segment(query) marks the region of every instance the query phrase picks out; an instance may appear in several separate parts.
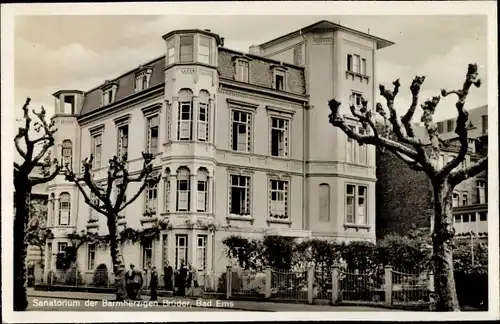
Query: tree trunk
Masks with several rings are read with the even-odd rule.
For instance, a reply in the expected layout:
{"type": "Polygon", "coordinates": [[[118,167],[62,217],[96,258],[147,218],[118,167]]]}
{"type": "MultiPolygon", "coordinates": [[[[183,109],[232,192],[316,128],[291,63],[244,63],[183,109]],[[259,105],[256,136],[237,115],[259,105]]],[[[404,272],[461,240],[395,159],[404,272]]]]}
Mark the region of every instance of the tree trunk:
{"type": "Polygon", "coordinates": [[[13,252],[14,274],[13,291],[14,299],[14,311],[25,311],[28,305],[27,292],[27,272],[26,263],[27,249],[28,245],[25,239],[26,229],[29,213],[31,189],[27,177],[24,181],[15,178],[15,205],[14,228],[14,243],[13,252]]]}
{"type": "Polygon", "coordinates": [[[125,280],[125,273],[126,275],[124,260],[120,250],[120,246],[118,240],[118,234],[117,215],[108,215],[107,223],[110,236],[110,251],[113,264],[113,271],[115,278],[116,300],[119,301],[127,299],[127,294],[125,280]]]}
{"type": "Polygon", "coordinates": [[[453,189],[445,179],[444,181],[433,184],[434,196],[434,213],[433,254],[435,282],[434,287],[437,296],[436,305],[436,311],[460,311],[460,308],[456,292],[453,267],[452,246],[454,233],[452,207],[452,199],[453,189]]]}

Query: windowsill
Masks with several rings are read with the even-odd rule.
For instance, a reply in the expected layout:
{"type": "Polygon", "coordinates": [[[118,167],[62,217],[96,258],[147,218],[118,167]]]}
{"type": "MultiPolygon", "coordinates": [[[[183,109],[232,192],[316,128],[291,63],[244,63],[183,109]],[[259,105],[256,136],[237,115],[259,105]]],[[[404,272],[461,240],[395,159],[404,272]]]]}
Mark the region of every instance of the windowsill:
{"type": "Polygon", "coordinates": [[[366,224],[360,224],[344,223],[344,229],[351,228],[355,228],[357,232],[360,229],[366,229],[368,231],[370,230],[371,226],[366,224]]]}
{"type": "Polygon", "coordinates": [[[225,218],[230,221],[232,220],[237,221],[249,221],[253,225],[255,218],[249,215],[248,216],[244,216],[240,215],[231,214],[225,218]]]}
{"type": "Polygon", "coordinates": [[[55,225],[54,228],[71,228],[76,226],[70,225],[55,225]]]}
{"type": "Polygon", "coordinates": [[[284,219],[274,218],[269,217],[267,220],[268,226],[272,223],[285,224],[289,225],[289,227],[291,227],[292,221],[288,219],[284,219]]]}
{"type": "Polygon", "coordinates": [[[371,76],[366,75],[351,71],[347,70],[346,71],[346,79],[350,76],[351,76],[353,80],[359,77],[360,79],[360,81],[366,80],[368,84],[370,77],[371,76]]]}
{"type": "Polygon", "coordinates": [[[204,144],[212,146],[216,146],[211,142],[207,141],[195,140],[168,140],[161,145],[164,146],[164,147],[170,144],[170,145],[174,143],[193,144],[204,144]]]}
{"type": "Polygon", "coordinates": [[[277,156],[270,154],[269,157],[278,159],[282,160],[291,159],[287,156],[277,156]]]}
{"type": "Polygon", "coordinates": [[[232,149],[230,149],[229,152],[236,154],[246,155],[253,154],[253,152],[249,151],[240,151],[232,149]]]}

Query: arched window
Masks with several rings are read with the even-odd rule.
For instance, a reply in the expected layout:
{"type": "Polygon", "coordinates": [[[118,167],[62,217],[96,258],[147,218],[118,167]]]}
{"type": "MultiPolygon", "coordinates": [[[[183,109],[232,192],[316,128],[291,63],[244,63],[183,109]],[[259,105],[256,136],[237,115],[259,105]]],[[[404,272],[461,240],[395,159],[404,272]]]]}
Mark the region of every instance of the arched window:
{"type": "Polygon", "coordinates": [[[208,175],[209,177],[208,171],[204,168],[199,168],[197,174],[197,212],[207,212],[208,194],[208,175]]]}
{"type": "Polygon", "coordinates": [[[176,211],[190,211],[190,173],[189,169],[185,167],[182,167],[177,170],[177,198],[176,211]]]}
{"type": "Polygon", "coordinates": [[[193,94],[191,90],[187,89],[183,89],[179,91],[178,106],[178,114],[177,137],[178,140],[192,140],[193,109],[192,100],[193,94]]]}
{"type": "Polygon", "coordinates": [[[59,197],[59,217],[58,224],[61,225],[69,225],[71,208],[71,198],[70,194],[65,192],[66,193],[61,193],[59,197]]]}
{"type": "Polygon", "coordinates": [[[208,92],[204,90],[202,90],[199,95],[198,113],[197,124],[197,134],[198,132],[197,139],[200,141],[208,141],[209,127],[209,105],[210,101],[209,100],[210,96],[208,92]]]}
{"type": "Polygon", "coordinates": [[[328,184],[323,183],[319,185],[319,220],[322,221],[326,222],[330,221],[330,188],[328,184]]]}
{"type": "Polygon", "coordinates": [[[62,163],[63,167],[66,167],[67,164],[70,168],[71,167],[72,159],[72,141],[67,139],[62,142],[62,163]]]}
{"type": "Polygon", "coordinates": [[[169,168],[166,168],[164,174],[163,181],[164,179],[164,212],[170,212],[170,194],[171,186],[170,177],[170,173],[171,173],[169,168]]]}

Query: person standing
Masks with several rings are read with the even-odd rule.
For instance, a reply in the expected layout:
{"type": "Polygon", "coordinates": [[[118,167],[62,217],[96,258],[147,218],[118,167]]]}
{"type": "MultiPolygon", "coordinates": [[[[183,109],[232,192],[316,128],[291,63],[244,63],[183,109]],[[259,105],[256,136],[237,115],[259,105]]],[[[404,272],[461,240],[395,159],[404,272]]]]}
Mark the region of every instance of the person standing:
{"type": "Polygon", "coordinates": [[[171,267],[168,260],[166,261],[165,261],[163,270],[165,286],[165,290],[173,290],[172,279],[173,274],[173,270],[172,265],[171,267]]]}
{"type": "Polygon", "coordinates": [[[179,268],[176,282],[178,286],[177,296],[185,297],[185,291],[188,278],[188,270],[186,266],[185,265],[184,260],[181,260],[181,263],[179,268]]]}
{"type": "Polygon", "coordinates": [[[155,301],[157,300],[157,296],[158,278],[158,274],[155,266],[153,266],[150,273],[150,282],[151,296],[150,300],[155,301]]]}
{"type": "Polygon", "coordinates": [[[141,299],[142,288],[144,284],[144,280],[143,273],[140,269],[134,269],[134,273],[135,273],[133,280],[134,284],[134,293],[136,298],[134,299],[139,300],[141,299]]]}
{"type": "Polygon", "coordinates": [[[126,285],[127,293],[128,297],[132,300],[136,300],[135,283],[135,274],[136,274],[134,270],[135,266],[132,264],[130,264],[130,268],[126,275],[126,285]]]}

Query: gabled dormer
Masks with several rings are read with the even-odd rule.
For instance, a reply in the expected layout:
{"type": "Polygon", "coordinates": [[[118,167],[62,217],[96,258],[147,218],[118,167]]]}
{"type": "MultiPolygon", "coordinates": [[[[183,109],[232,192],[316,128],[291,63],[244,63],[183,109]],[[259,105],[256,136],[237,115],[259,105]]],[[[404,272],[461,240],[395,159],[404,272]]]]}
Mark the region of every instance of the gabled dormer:
{"type": "Polygon", "coordinates": [[[106,106],[112,103],[116,100],[116,94],[118,87],[118,83],[114,81],[112,81],[106,80],[104,84],[101,88],[102,93],[101,106],[106,106]]]}
{"type": "Polygon", "coordinates": [[[275,89],[279,91],[287,91],[287,67],[286,67],[282,65],[271,65],[272,73],[273,73],[272,86],[275,89]]]}
{"type": "Polygon", "coordinates": [[[134,92],[139,92],[148,89],[150,84],[151,76],[153,71],[152,67],[148,66],[140,66],[138,70],[136,71],[135,76],[135,85],[134,92]]]}
{"type": "Polygon", "coordinates": [[[245,55],[236,55],[231,59],[233,60],[234,70],[234,80],[236,80],[242,82],[249,83],[250,81],[250,63],[252,59],[245,55]]]}
{"type": "Polygon", "coordinates": [[[79,114],[81,108],[83,104],[84,93],[79,90],[59,90],[53,94],[55,101],[55,106],[54,104],[55,111],[55,115],[64,115],[68,116],[75,115],[79,114]]]}

